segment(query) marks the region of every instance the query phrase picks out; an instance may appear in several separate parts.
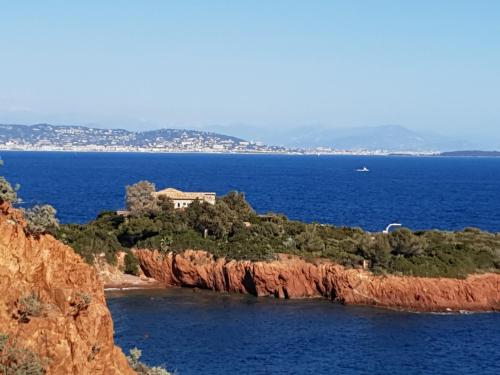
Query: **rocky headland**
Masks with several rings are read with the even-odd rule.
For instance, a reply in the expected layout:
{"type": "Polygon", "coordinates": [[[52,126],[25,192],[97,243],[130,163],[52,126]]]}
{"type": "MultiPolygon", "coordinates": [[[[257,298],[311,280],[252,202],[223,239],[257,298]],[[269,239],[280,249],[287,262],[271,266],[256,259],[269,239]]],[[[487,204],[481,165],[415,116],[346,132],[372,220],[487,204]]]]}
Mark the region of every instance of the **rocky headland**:
{"type": "Polygon", "coordinates": [[[25,233],[26,224],[20,211],[12,208],[4,202],[0,207],[0,342],[4,363],[9,363],[10,369],[17,368],[18,374],[134,374],[121,350],[113,343],[113,323],[105,301],[102,284],[93,268],[88,265],[69,247],[61,243],[49,235],[32,236],[25,233]],[[4,353],[9,350],[9,357],[4,353]]]}
{"type": "Polygon", "coordinates": [[[165,254],[155,251],[140,249],[133,251],[145,275],[154,278],[164,286],[177,286],[198,288],[224,292],[251,294],[255,296],[273,296],[277,298],[323,298],[349,305],[366,305],[420,312],[500,311],[500,275],[495,273],[473,274],[464,279],[415,277],[390,275],[376,275],[363,269],[348,269],[327,260],[308,262],[298,257],[282,254],[274,261],[228,261],[223,258],[215,258],[207,252],[189,250],[176,254],[171,253],[165,254]]]}

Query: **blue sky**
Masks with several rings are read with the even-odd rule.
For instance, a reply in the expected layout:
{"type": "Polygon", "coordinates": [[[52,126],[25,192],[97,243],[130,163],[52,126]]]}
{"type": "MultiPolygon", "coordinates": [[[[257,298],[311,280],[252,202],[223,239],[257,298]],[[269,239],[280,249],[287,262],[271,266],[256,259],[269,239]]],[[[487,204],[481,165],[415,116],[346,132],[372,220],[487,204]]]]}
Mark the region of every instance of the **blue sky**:
{"type": "Polygon", "coordinates": [[[40,122],[86,124],[133,129],[147,129],[171,126],[201,128],[226,126],[233,129],[247,125],[269,129],[290,129],[314,125],[334,128],[399,124],[415,130],[448,133],[461,137],[475,137],[500,143],[500,1],[182,1],[45,1],[0,1],[0,123],[33,123],[40,122]]]}

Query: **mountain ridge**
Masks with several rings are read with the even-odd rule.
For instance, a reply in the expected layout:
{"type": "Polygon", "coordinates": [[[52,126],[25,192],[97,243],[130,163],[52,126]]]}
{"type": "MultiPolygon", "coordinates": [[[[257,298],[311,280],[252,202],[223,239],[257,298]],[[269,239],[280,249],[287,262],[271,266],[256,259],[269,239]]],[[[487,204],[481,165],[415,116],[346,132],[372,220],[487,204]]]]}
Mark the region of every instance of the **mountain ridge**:
{"type": "Polygon", "coordinates": [[[278,128],[266,128],[266,133],[256,127],[240,125],[236,127],[220,127],[214,126],[213,129],[230,132],[251,139],[257,139],[267,143],[280,145],[293,148],[305,148],[328,147],[340,150],[375,150],[400,151],[450,151],[460,149],[470,149],[477,146],[469,141],[463,141],[452,136],[439,134],[431,132],[418,132],[399,125],[360,126],[356,127],[327,127],[319,125],[314,125],[298,127],[284,131],[278,128]]]}

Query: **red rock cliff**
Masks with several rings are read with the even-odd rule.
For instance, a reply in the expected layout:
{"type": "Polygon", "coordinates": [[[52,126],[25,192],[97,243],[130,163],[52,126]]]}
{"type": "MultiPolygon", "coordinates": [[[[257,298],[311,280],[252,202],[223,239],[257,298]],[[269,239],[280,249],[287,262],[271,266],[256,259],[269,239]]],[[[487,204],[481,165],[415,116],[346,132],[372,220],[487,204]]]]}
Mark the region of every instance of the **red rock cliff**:
{"type": "Polygon", "coordinates": [[[15,340],[17,344],[38,354],[41,359],[46,361],[46,374],[136,374],[130,368],[122,351],[113,344],[113,324],[105,302],[102,286],[94,270],[69,248],[47,234],[36,238],[25,235],[23,228],[25,224],[19,211],[2,204],[0,208],[0,334],[9,334],[9,340],[15,340]],[[20,300],[31,293],[35,294],[42,305],[40,313],[23,320],[19,308],[20,300]]]}
{"type": "Polygon", "coordinates": [[[246,293],[258,296],[274,296],[278,298],[308,298],[323,297],[346,304],[369,305],[417,311],[444,311],[448,310],[491,311],[500,311],[500,274],[472,275],[463,280],[455,279],[388,276],[377,276],[365,271],[353,269],[347,269],[327,261],[323,261],[313,264],[296,257],[281,256],[279,260],[269,262],[229,261],[214,258],[206,252],[189,250],[177,255],[169,254],[164,256],[155,251],[143,250],[136,250],[135,253],[146,275],[154,278],[167,286],[183,286],[231,292],[246,293]]]}

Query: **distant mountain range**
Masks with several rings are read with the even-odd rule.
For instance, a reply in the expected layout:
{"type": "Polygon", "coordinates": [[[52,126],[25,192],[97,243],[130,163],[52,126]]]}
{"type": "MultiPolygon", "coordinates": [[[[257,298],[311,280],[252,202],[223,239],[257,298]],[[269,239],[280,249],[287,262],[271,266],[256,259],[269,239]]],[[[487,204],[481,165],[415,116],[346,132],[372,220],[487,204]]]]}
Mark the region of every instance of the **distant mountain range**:
{"type": "Polygon", "coordinates": [[[332,128],[316,126],[301,127],[284,131],[278,128],[274,131],[271,126],[264,131],[256,127],[238,125],[233,127],[213,127],[214,130],[223,131],[249,139],[260,140],[266,143],[281,145],[288,147],[308,148],[327,147],[349,150],[384,150],[396,152],[401,151],[445,151],[475,148],[475,144],[448,136],[437,134],[417,132],[398,125],[388,125],[369,127],[332,128]]]}
{"type": "Polygon", "coordinates": [[[269,147],[249,142],[237,137],[197,130],[167,129],[139,132],[134,132],[122,129],[104,129],[79,126],[56,126],[47,124],[27,125],[0,125],[0,149],[36,150],[41,149],[97,151],[101,150],[110,151],[130,151],[213,152],[273,152],[285,151],[285,148],[275,147],[269,147]]]}
{"type": "Polygon", "coordinates": [[[384,125],[386,126],[345,128],[335,129],[309,129],[309,131],[295,137],[291,145],[303,144],[316,145],[324,144],[339,149],[348,149],[352,150],[363,149],[380,149],[394,151],[425,151],[454,150],[466,147],[466,143],[436,134],[428,134],[412,131],[402,126],[394,125],[384,125]]]}

